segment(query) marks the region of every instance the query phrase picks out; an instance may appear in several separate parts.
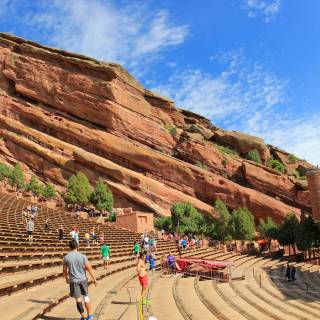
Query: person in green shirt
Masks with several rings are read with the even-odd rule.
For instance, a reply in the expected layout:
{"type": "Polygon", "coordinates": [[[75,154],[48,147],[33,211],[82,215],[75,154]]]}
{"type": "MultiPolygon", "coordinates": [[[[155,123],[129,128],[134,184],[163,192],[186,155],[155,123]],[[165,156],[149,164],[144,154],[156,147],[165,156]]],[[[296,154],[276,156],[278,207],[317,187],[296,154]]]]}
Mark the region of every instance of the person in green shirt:
{"type": "Polygon", "coordinates": [[[104,264],[104,269],[107,269],[109,264],[110,256],[110,247],[104,242],[100,249],[102,257],[104,264]]]}
{"type": "Polygon", "coordinates": [[[138,242],[136,240],[134,243],[133,254],[137,256],[135,257],[138,257],[140,250],[140,246],[138,242]]]}

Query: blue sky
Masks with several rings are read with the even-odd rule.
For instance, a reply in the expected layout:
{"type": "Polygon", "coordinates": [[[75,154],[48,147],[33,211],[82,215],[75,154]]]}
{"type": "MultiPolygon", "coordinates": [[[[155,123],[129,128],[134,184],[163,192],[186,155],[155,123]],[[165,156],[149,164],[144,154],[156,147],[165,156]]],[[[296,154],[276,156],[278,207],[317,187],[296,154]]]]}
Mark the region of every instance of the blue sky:
{"type": "Polygon", "coordinates": [[[320,115],[320,58],[320,20],[318,16],[320,9],[320,0],[192,0],[132,1],[74,0],[38,1],[0,0],[0,29],[44,44],[82,53],[103,60],[121,63],[133,73],[145,86],[168,96],[174,100],[177,106],[192,110],[210,118],[213,123],[226,129],[242,131],[263,137],[266,142],[280,147],[316,164],[320,164],[320,139],[319,135],[320,115]]]}

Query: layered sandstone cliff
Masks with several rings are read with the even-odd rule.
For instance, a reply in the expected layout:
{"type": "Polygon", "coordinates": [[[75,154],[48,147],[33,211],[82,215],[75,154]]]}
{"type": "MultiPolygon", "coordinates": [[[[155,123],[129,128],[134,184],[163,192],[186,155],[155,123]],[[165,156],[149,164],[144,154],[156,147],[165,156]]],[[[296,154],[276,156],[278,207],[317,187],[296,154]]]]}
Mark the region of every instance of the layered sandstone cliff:
{"type": "Polygon", "coordinates": [[[100,62],[90,58],[42,46],[38,44],[5,34],[0,34],[0,159],[9,163],[22,162],[26,171],[34,171],[41,179],[50,181],[58,186],[64,186],[71,174],[79,170],[85,171],[93,183],[98,176],[103,177],[114,193],[117,206],[132,206],[138,209],[168,215],[170,206],[177,201],[190,201],[204,213],[215,215],[212,206],[215,199],[220,198],[232,208],[247,206],[257,218],[270,215],[280,222],[289,211],[300,215],[301,209],[310,211],[309,197],[306,182],[295,179],[289,172],[301,167],[307,171],[311,166],[304,161],[296,161],[290,164],[289,155],[283,151],[265,144],[262,139],[235,132],[225,131],[213,126],[207,119],[188,111],[176,109],[172,101],[146,90],[120,65],[100,62]],[[282,174],[265,166],[271,154],[284,162],[290,169],[287,174],[282,174]],[[255,148],[260,154],[263,164],[258,164],[244,159],[243,155],[255,148]],[[218,146],[230,146],[238,152],[237,157],[222,153],[218,146]]]}

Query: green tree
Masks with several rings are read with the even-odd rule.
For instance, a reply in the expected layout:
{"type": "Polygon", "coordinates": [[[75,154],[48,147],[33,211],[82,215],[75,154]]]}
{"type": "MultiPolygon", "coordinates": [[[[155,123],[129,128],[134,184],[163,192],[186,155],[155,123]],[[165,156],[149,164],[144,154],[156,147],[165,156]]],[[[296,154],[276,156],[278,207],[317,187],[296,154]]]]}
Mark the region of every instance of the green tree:
{"type": "Polygon", "coordinates": [[[89,181],[87,177],[84,173],[80,172],[77,172],[77,174],[70,177],[68,181],[67,190],[64,196],[65,197],[65,201],[70,204],[86,205],[88,204],[91,192],[91,187],[89,183],[89,181]]]}
{"type": "Polygon", "coordinates": [[[269,167],[276,170],[281,173],[285,173],[286,169],[285,165],[278,160],[274,159],[270,159],[269,161],[268,159],[267,166],[269,167]]]}
{"type": "Polygon", "coordinates": [[[6,164],[0,163],[0,181],[1,181],[5,180],[9,178],[12,172],[12,167],[10,167],[10,166],[6,164]]]}
{"type": "Polygon", "coordinates": [[[254,218],[251,212],[246,208],[240,208],[238,209],[233,211],[232,214],[230,222],[231,234],[233,239],[236,240],[251,240],[254,238],[255,234],[255,225],[254,218]]]}
{"type": "Polygon", "coordinates": [[[175,203],[171,208],[172,228],[173,230],[183,234],[189,232],[199,234],[204,234],[208,232],[208,220],[204,218],[204,216],[195,208],[194,208],[192,204],[188,203],[175,203]]]}
{"type": "Polygon", "coordinates": [[[279,228],[278,240],[281,245],[288,245],[289,247],[289,255],[290,253],[290,246],[294,247],[293,248],[294,253],[295,255],[296,232],[298,227],[298,223],[299,223],[294,213],[289,213],[285,218],[284,222],[282,224],[279,228]]]}
{"type": "Polygon", "coordinates": [[[90,196],[90,202],[99,210],[107,210],[110,212],[112,211],[114,202],[113,195],[111,191],[105,184],[101,178],[99,178],[93,191],[90,196]]]}
{"type": "Polygon", "coordinates": [[[160,216],[155,219],[155,224],[154,222],[155,227],[159,229],[159,230],[172,231],[172,222],[171,217],[160,216]]]}
{"type": "Polygon", "coordinates": [[[21,167],[19,163],[17,163],[13,169],[9,177],[8,178],[9,184],[12,186],[16,186],[17,190],[19,190],[23,189],[25,185],[25,181],[24,174],[21,167]]]}
{"type": "Polygon", "coordinates": [[[304,256],[307,257],[306,252],[310,253],[309,254],[309,260],[311,257],[311,249],[314,247],[318,246],[317,241],[318,240],[319,228],[314,222],[313,218],[310,216],[307,217],[302,219],[298,225],[297,226],[295,234],[297,248],[302,251],[304,252],[304,256]]]}
{"type": "Polygon", "coordinates": [[[42,184],[40,182],[35,175],[32,175],[29,182],[26,186],[26,191],[30,192],[34,195],[32,196],[37,196],[41,195],[43,188],[42,184]]]}
{"type": "Polygon", "coordinates": [[[231,215],[227,207],[223,201],[219,199],[217,199],[214,206],[215,210],[219,213],[219,217],[215,222],[215,232],[218,239],[223,241],[231,238],[229,223],[230,225],[231,215]]]}
{"type": "Polygon", "coordinates": [[[275,223],[271,217],[267,217],[265,220],[261,218],[259,222],[259,224],[258,229],[262,237],[268,240],[268,246],[270,249],[271,240],[273,239],[277,239],[278,237],[279,232],[279,228],[277,224],[275,223]]]}
{"type": "Polygon", "coordinates": [[[49,184],[46,184],[44,188],[42,190],[42,195],[46,200],[50,200],[56,196],[56,192],[55,188],[52,184],[48,183],[49,184]]]}
{"type": "Polygon", "coordinates": [[[252,149],[254,150],[249,151],[247,155],[247,158],[250,160],[261,164],[262,162],[261,158],[258,151],[256,149],[252,149]]]}

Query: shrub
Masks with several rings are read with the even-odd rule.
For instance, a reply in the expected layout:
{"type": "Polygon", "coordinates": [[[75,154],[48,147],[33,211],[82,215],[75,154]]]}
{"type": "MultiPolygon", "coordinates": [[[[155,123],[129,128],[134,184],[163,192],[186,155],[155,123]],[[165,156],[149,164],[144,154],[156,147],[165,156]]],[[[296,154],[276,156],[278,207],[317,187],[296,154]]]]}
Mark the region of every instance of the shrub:
{"type": "Polygon", "coordinates": [[[225,155],[232,156],[230,157],[235,157],[239,156],[238,152],[228,147],[219,145],[215,143],[212,145],[221,153],[225,155]]]}
{"type": "Polygon", "coordinates": [[[178,153],[176,150],[172,150],[171,152],[171,156],[174,157],[175,157],[179,154],[178,153]]]}
{"type": "Polygon", "coordinates": [[[165,124],[164,127],[170,134],[174,136],[175,135],[177,134],[177,130],[176,127],[170,124],[165,124]]]}
{"type": "Polygon", "coordinates": [[[203,169],[208,170],[208,168],[206,164],[200,161],[196,161],[195,165],[198,167],[203,169]]]}
{"type": "Polygon", "coordinates": [[[293,176],[297,179],[301,178],[300,177],[300,175],[299,171],[295,170],[293,172],[293,176]]]}
{"type": "Polygon", "coordinates": [[[227,159],[223,159],[222,161],[222,165],[226,168],[228,163],[227,159]]]}
{"type": "Polygon", "coordinates": [[[49,184],[46,184],[42,191],[42,195],[46,200],[50,200],[56,196],[56,192],[55,188],[52,184],[48,183],[49,184]]]}
{"type": "Polygon", "coordinates": [[[0,163],[0,181],[2,181],[9,178],[12,172],[12,167],[10,167],[10,166],[6,164],[0,163]]]}
{"type": "Polygon", "coordinates": [[[108,218],[108,221],[111,222],[115,222],[117,217],[116,213],[115,212],[111,212],[108,218]]]}
{"type": "Polygon", "coordinates": [[[286,170],[285,165],[278,160],[274,159],[270,159],[269,161],[268,159],[267,166],[269,167],[276,170],[281,173],[285,173],[286,170]]]}
{"type": "Polygon", "coordinates": [[[295,162],[299,160],[299,158],[293,154],[290,154],[289,156],[289,160],[293,162],[295,162]]]}
{"type": "Polygon", "coordinates": [[[256,162],[260,164],[262,163],[261,158],[257,150],[256,149],[252,149],[254,150],[249,151],[247,155],[247,159],[251,160],[252,161],[256,162]]]}

